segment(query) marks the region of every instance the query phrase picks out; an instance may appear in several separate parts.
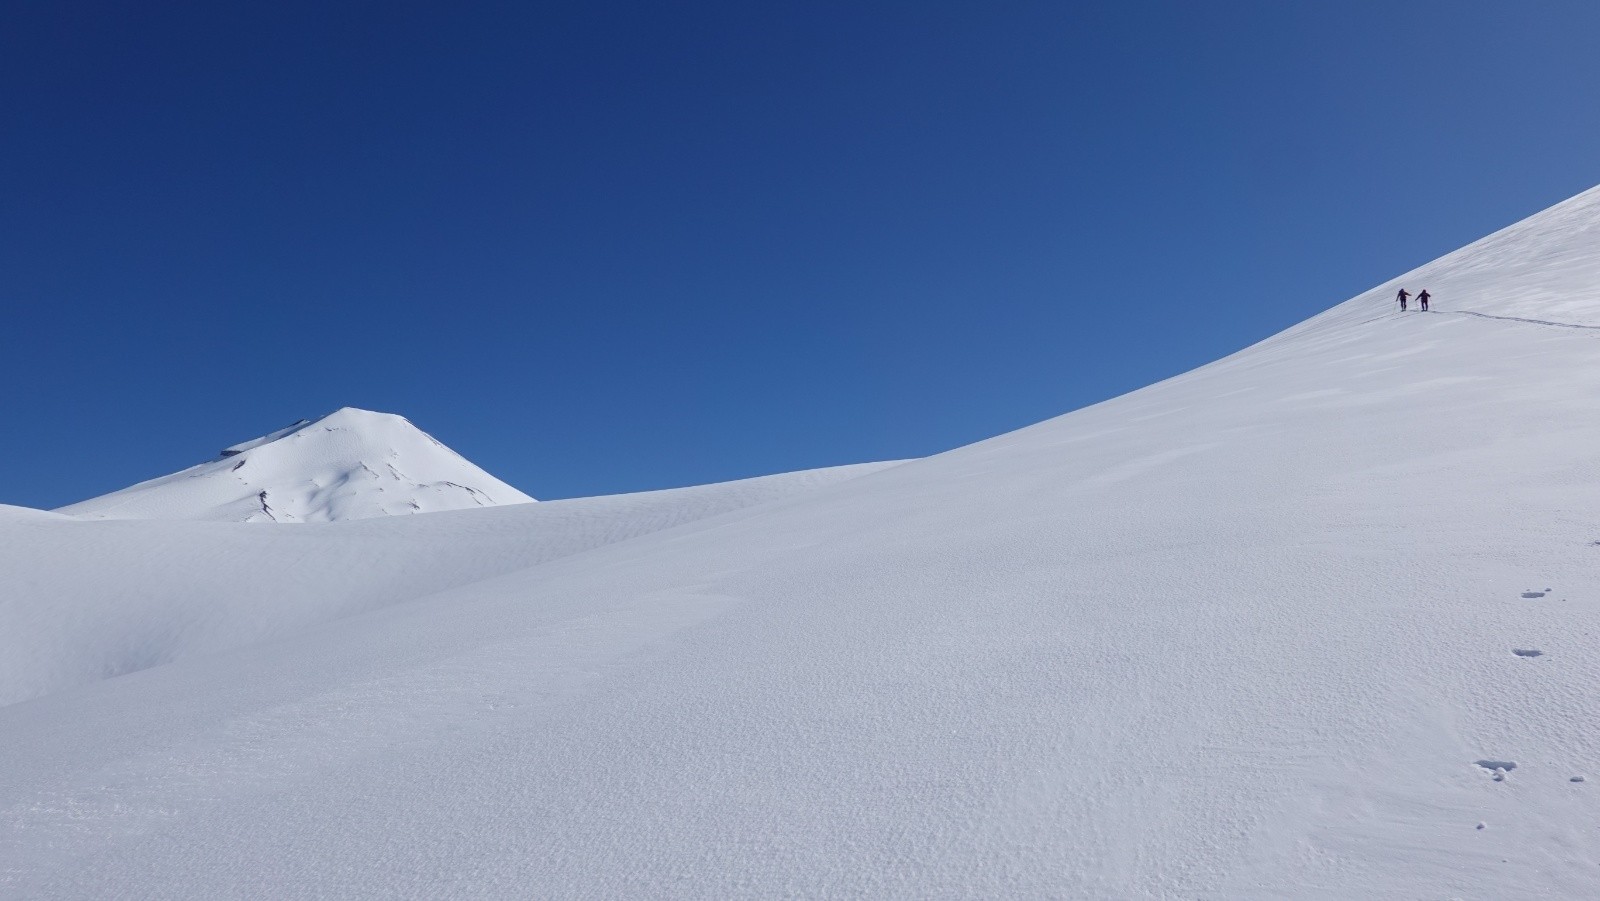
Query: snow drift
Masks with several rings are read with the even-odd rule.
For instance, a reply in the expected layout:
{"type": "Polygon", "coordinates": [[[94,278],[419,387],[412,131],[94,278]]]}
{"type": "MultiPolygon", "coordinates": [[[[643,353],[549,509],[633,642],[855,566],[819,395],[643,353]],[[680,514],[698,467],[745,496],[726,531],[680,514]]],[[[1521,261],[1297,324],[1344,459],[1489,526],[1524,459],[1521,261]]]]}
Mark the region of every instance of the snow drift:
{"type": "MultiPolygon", "coordinates": [[[[0,887],[13,896],[564,897],[1589,898],[1600,888],[1600,722],[1591,711],[1600,676],[1600,188],[1364,294],[1232,357],[1132,394],[972,446],[548,559],[513,561],[496,573],[247,646],[192,656],[0,708],[0,887]],[[1398,314],[1391,300],[1399,284],[1435,294],[1435,312],[1398,314]]],[[[6,591],[96,620],[108,612],[59,567],[43,567],[6,591]]],[[[515,508],[394,519],[348,547],[376,555],[410,528],[474,528],[515,508]]],[[[191,523],[252,542],[368,524],[283,529],[191,523]]],[[[147,579],[175,578],[195,555],[172,536],[148,538],[169,556],[147,579]]],[[[75,529],[152,530],[173,524],[65,522],[75,529]]],[[[0,516],[0,524],[47,534],[57,520],[0,516]]]]}
{"type": "Polygon", "coordinates": [[[305,419],[287,428],[223,449],[218,459],[55,511],[89,519],[168,519],[258,522],[325,522],[530,502],[534,499],[494,477],[398,416],[346,407],[313,421],[305,419]]]}

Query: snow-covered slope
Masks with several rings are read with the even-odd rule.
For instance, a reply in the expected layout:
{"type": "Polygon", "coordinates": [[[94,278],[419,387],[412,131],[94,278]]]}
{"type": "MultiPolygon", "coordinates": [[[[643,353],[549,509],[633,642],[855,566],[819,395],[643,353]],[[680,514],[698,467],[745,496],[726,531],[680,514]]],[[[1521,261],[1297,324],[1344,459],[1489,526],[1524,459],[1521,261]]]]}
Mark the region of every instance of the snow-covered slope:
{"type": "MultiPolygon", "coordinates": [[[[181,660],[0,708],[0,894],[63,897],[552,897],[1589,898],[1600,894],[1600,646],[1600,191],[1593,191],[1231,357],[1133,394],[966,448],[522,567],[263,643],[181,660]],[[1398,283],[1435,292],[1437,312],[1398,314],[1390,300],[1398,283]]],[[[30,575],[25,590],[48,595],[67,577],[53,568],[30,575]]],[[[195,555],[167,540],[168,563],[149,577],[179,572],[195,555]]],[[[303,531],[185,524],[266,536],[303,531]]],[[[83,602],[79,585],[55,598],[65,610],[83,602]]],[[[386,521],[398,532],[445,516],[386,521]]],[[[509,510],[449,514],[464,524],[509,510]]],[[[84,529],[170,524],[70,523],[84,529]]]]}
{"type": "Polygon", "coordinates": [[[250,522],[325,522],[530,502],[534,499],[485,472],[399,416],[344,407],[315,421],[307,420],[223,450],[218,459],[57,510],[64,514],[93,519],[169,519],[250,522]]]}
{"type": "Polygon", "coordinates": [[[878,463],[805,471],[674,490],[444,512],[424,517],[385,517],[275,529],[241,524],[181,522],[86,522],[55,514],[0,505],[0,704],[13,703],[68,687],[202,654],[288,635],[316,624],[486,579],[506,572],[734,510],[768,503],[896,464],[878,463]]]}

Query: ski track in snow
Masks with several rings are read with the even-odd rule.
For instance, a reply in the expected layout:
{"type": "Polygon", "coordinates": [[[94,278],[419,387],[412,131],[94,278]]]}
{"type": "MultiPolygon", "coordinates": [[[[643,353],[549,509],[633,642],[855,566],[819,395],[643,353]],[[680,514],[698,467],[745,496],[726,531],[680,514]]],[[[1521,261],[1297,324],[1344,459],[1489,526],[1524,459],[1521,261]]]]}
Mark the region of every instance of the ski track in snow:
{"type": "Polygon", "coordinates": [[[32,569],[7,568],[10,654],[25,659],[0,684],[71,685],[0,709],[0,893],[24,897],[782,897],[1279,899],[1588,898],[1600,895],[1600,803],[1585,780],[1600,753],[1600,646],[1600,349],[1582,329],[1600,327],[1600,189],[1592,191],[1383,285],[1231,357],[1123,397],[954,451],[643,529],[678,500],[593,499],[539,532],[531,504],[321,526],[80,521],[0,508],[0,527],[32,569]],[[112,679],[59,681],[56,659],[101,660],[108,643],[180,621],[191,651],[112,679]],[[308,590],[305,610],[241,644],[207,637],[213,603],[233,622],[281,617],[308,590]],[[1400,284],[1474,316],[1387,315],[1400,284]],[[261,570],[306,575],[233,602],[261,570]],[[381,584],[374,577],[436,545],[435,555],[381,584]],[[529,556],[517,536],[582,549],[529,556]],[[464,555],[482,555],[436,585],[426,575],[464,555]],[[342,586],[320,555],[359,563],[342,586]],[[159,597],[202,585],[177,616],[159,597]],[[618,540],[570,540],[569,523],[618,540]],[[330,620],[347,591],[371,593],[330,620]],[[210,578],[200,560],[234,559],[210,578]],[[1522,319],[1582,328],[1519,328],[1522,319]]]}
{"type": "Polygon", "coordinates": [[[1480,318],[1560,328],[1592,330],[1600,330],[1600,325],[1588,325],[1506,316],[1497,316],[1466,310],[1433,310],[1432,313],[1473,316],[1480,318]]]}

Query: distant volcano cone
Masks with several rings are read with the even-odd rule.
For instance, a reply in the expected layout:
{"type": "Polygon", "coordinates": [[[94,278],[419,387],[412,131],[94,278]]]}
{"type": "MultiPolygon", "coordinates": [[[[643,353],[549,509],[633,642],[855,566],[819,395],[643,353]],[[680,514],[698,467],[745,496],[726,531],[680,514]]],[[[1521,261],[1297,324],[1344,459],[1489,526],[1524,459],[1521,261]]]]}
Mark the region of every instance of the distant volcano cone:
{"type": "Polygon", "coordinates": [[[417,428],[401,416],[346,407],[316,420],[303,420],[287,428],[225,448],[218,459],[56,511],[86,519],[168,519],[261,522],[328,522],[526,502],[535,500],[484,471],[417,428]]]}

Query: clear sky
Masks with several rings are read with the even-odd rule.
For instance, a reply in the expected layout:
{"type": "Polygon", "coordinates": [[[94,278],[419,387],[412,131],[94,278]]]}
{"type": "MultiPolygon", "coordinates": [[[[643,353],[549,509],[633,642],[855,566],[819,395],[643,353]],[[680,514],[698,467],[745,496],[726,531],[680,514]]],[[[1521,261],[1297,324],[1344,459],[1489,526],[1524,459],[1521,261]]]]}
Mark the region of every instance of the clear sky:
{"type": "Polygon", "coordinates": [[[0,503],[54,507],[197,463],[223,446],[347,404],[403,414],[496,475],[542,498],[619,492],[938,452],[1063,413],[1208,362],[1600,181],[1599,3],[1450,2],[638,3],[21,3],[6,5],[0,50],[0,503]]]}

